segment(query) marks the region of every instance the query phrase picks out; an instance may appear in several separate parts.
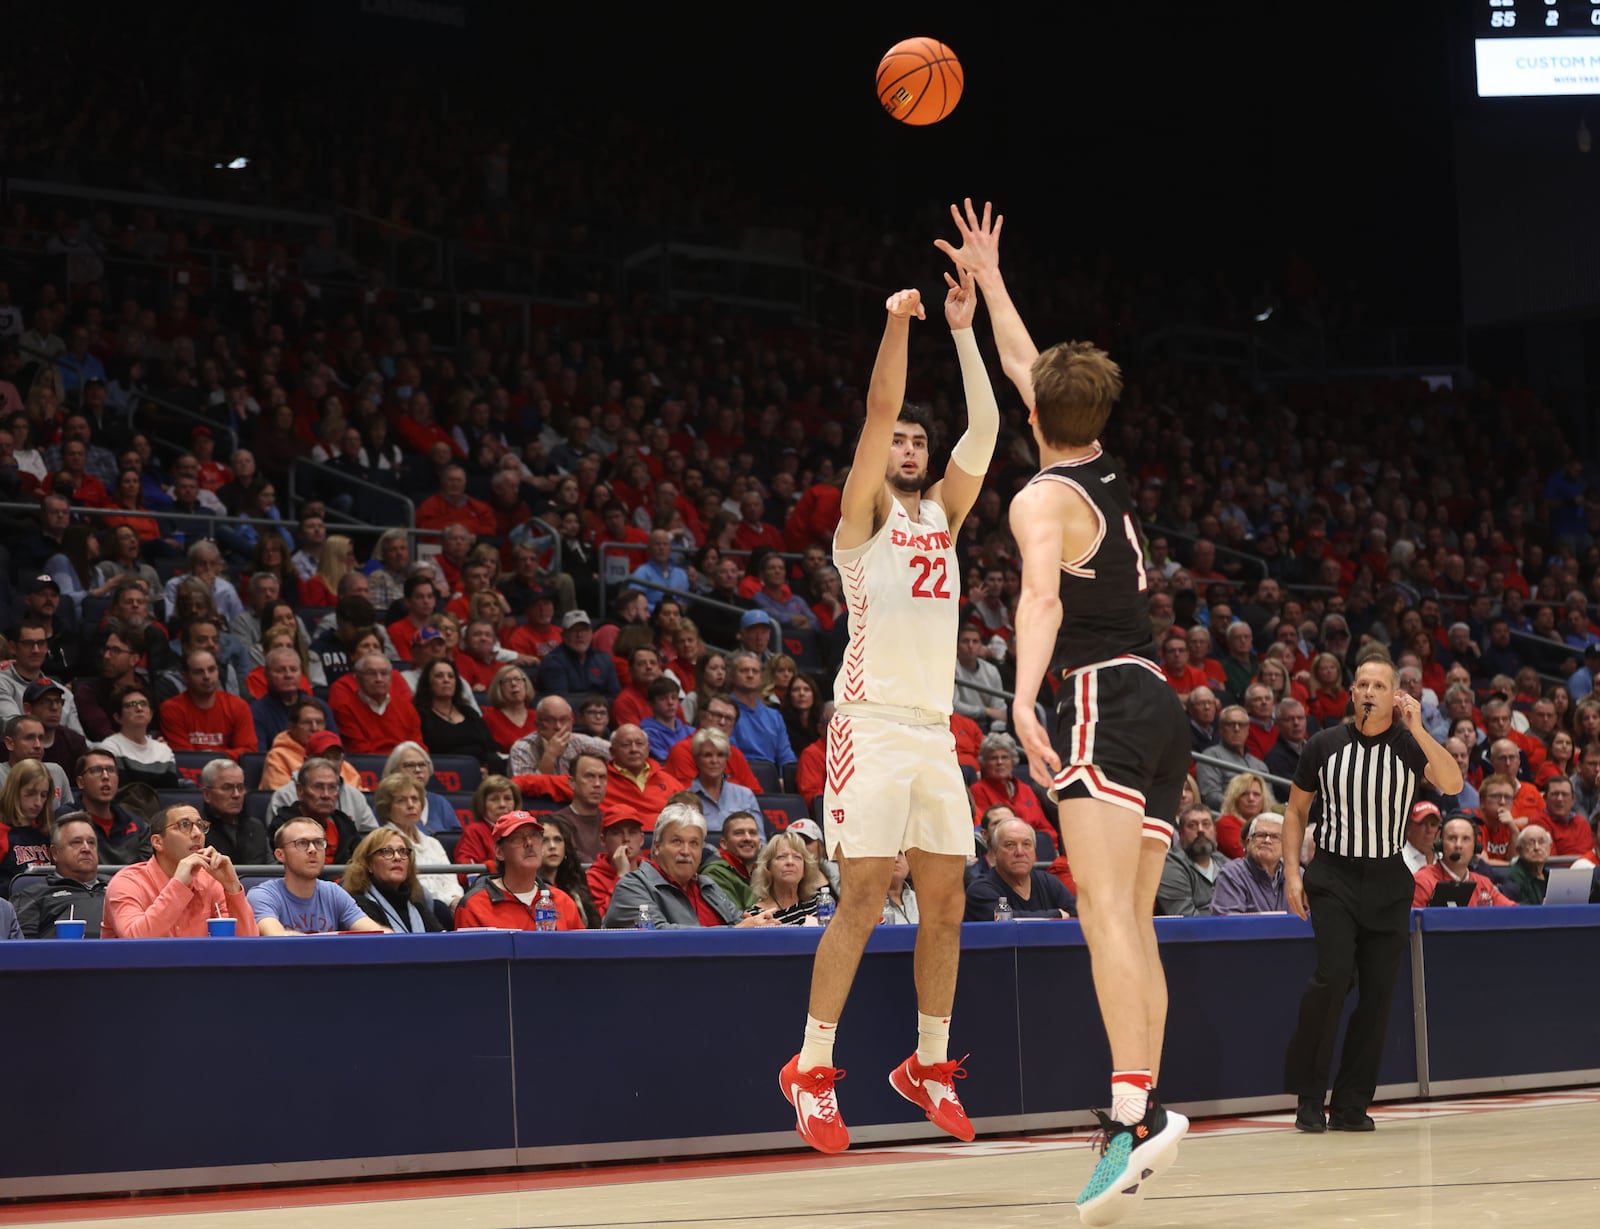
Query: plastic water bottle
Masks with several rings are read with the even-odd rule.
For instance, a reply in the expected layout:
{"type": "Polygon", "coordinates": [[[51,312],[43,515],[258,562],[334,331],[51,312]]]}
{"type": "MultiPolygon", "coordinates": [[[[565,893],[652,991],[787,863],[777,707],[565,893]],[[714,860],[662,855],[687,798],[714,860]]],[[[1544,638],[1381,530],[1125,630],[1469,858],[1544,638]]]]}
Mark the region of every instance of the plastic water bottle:
{"type": "Polygon", "coordinates": [[[543,887],[536,901],[534,911],[536,929],[540,931],[554,931],[558,929],[559,914],[549,888],[543,887]]]}
{"type": "Polygon", "coordinates": [[[815,917],[818,925],[824,927],[830,924],[835,914],[835,904],[829,887],[825,885],[817,890],[816,899],[815,917]]]}
{"type": "Polygon", "coordinates": [[[633,929],[640,930],[652,931],[657,928],[648,904],[640,904],[637,918],[633,929]]]}
{"type": "Polygon", "coordinates": [[[1009,922],[1013,920],[1013,913],[1007,896],[1000,896],[997,901],[994,916],[994,920],[998,922],[1009,922]]]}

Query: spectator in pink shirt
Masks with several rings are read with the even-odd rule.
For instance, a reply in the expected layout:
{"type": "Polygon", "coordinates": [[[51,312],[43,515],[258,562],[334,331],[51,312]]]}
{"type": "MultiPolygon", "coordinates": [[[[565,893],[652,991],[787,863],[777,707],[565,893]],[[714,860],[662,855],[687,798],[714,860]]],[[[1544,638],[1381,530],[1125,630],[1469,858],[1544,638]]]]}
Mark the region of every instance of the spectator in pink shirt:
{"type": "Polygon", "coordinates": [[[152,858],[125,868],[113,877],[107,889],[101,932],[103,938],[207,937],[207,919],[219,916],[234,917],[239,936],[254,936],[258,933],[254,913],[230,858],[205,844],[210,826],[191,805],[175,805],[157,813],[150,822],[152,858]]]}

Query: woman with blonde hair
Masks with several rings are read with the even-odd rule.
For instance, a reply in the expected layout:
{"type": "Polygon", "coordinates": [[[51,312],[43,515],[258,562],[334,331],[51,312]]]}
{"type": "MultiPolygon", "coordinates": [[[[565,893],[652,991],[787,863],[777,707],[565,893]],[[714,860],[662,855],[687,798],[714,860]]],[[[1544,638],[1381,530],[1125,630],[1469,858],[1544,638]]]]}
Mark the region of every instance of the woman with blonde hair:
{"type": "Polygon", "coordinates": [[[533,690],[524,669],[519,665],[512,664],[499,667],[487,690],[483,716],[496,745],[507,754],[516,742],[536,732],[537,720],[535,710],[529,703],[533,690]]]}
{"type": "Polygon", "coordinates": [[[337,605],[339,584],[345,575],[358,566],[352,540],[345,535],[331,534],[325,540],[320,557],[318,570],[301,585],[300,604],[308,607],[329,608],[337,605]]]}
{"type": "Polygon", "coordinates": [[[787,694],[789,686],[797,673],[797,665],[793,658],[783,653],[778,653],[767,660],[763,668],[762,679],[762,696],[765,703],[775,707],[779,705],[787,694]]]}
{"type": "Polygon", "coordinates": [[[1276,813],[1278,809],[1271,792],[1264,779],[1256,773],[1242,771],[1232,779],[1225,790],[1219,815],[1216,820],[1217,843],[1219,850],[1231,858],[1242,858],[1244,854],[1242,842],[1244,834],[1257,816],[1266,812],[1276,813]]]}
{"type": "Polygon", "coordinates": [[[1310,669],[1311,679],[1308,689],[1307,714],[1323,726],[1340,723],[1344,718],[1350,702],[1349,692],[1345,685],[1343,664],[1334,653],[1323,651],[1314,658],[1310,669]]]}
{"type": "MultiPolygon", "coordinates": [[[[421,822],[428,809],[428,793],[412,776],[404,772],[397,772],[382,778],[374,795],[373,809],[381,824],[401,834],[411,850],[416,865],[444,866],[451,862],[440,841],[421,829],[421,822]]],[[[421,884],[431,897],[452,906],[461,898],[463,890],[456,877],[448,874],[433,874],[420,877],[421,884]]]]}
{"type": "Polygon", "coordinates": [[[47,769],[39,760],[30,758],[13,765],[0,791],[0,898],[10,897],[13,880],[31,866],[51,864],[50,846],[53,829],[53,801],[54,785],[47,769]]]}
{"type": "Polygon", "coordinates": [[[342,884],[370,919],[396,933],[438,932],[446,929],[441,913],[448,917],[448,910],[436,911],[433,900],[423,886],[416,872],[416,860],[411,846],[402,833],[385,825],[367,833],[348,858],[342,884]]]}
{"type": "Polygon", "coordinates": [[[816,896],[819,889],[827,885],[826,877],[798,834],[789,832],[780,832],[768,840],[757,859],[751,875],[751,892],[757,903],[747,912],[753,916],[770,912],[775,922],[786,925],[815,924],[816,896]]]}

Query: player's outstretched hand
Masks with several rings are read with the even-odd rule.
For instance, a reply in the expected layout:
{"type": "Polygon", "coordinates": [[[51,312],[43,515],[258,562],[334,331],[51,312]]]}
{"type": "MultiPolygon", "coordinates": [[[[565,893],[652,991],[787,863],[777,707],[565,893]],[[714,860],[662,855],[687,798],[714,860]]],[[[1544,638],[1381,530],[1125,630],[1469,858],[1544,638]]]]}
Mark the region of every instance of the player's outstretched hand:
{"type": "Polygon", "coordinates": [[[927,315],[921,302],[920,291],[916,289],[906,289],[895,293],[886,300],[886,310],[891,318],[900,319],[908,319],[912,316],[924,321],[927,315]]]}
{"type": "Polygon", "coordinates": [[[935,239],[935,246],[947,255],[960,267],[976,276],[997,273],[999,268],[999,241],[1004,215],[991,215],[991,203],[985,202],[981,219],[975,212],[971,198],[964,198],[964,209],[955,205],[951,205],[951,214],[963,245],[958,249],[943,239],[935,239]]]}
{"type": "Polygon", "coordinates": [[[977,305],[977,292],[971,271],[958,266],[959,280],[952,278],[948,272],[944,276],[948,288],[945,303],[945,313],[948,324],[952,331],[971,328],[977,305]]]}
{"type": "Polygon", "coordinates": [[[1042,765],[1048,768],[1052,777],[1061,770],[1061,762],[1031,704],[1018,697],[1013,706],[1013,726],[1028,760],[1031,776],[1035,775],[1037,767],[1042,765]]]}

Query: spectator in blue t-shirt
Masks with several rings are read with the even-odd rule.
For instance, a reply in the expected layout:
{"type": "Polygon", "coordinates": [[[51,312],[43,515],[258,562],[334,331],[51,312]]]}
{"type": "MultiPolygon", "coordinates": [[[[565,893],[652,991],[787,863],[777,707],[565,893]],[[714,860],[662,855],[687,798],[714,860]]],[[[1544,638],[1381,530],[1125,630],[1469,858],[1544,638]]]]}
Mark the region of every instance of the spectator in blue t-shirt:
{"type": "MultiPolygon", "coordinates": [[[[665,529],[656,529],[649,532],[647,560],[631,573],[630,579],[641,579],[682,591],[689,590],[689,582],[685,568],[672,564],[672,535],[665,529]]],[[[665,594],[651,585],[641,585],[650,612],[653,613],[665,594]]]]}
{"type": "Polygon", "coordinates": [[[680,687],[676,680],[669,675],[652,680],[645,689],[651,708],[651,715],[638,723],[648,736],[651,759],[664,763],[675,744],[694,734],[694,729],[679,718],[680,687]]]}
{"type": "Polygon", "coordinates": [[[262,936],[302,935],[346,931],[381,931],[385,929],[369,918],[350,894],[337,884],[319,879],[326,860],[327,838],[322,824],[307,817],[287,820],[278,829],[274,839],[274,856],[284,867],[284,877],[258,885],[247,894],[262,936]]]}
{"type": "Polygon", "coordinates": [[[793,778],[797,757],[791,746],[785,721],[779,710],[765,703],[762,694],[762,667],[760,658],[752,651],[742,650],[729,657],[728,672],[732,700],[740,713],[729,740],[751,760],[763,760],[774,764],[783,776],[793,778]]]}

